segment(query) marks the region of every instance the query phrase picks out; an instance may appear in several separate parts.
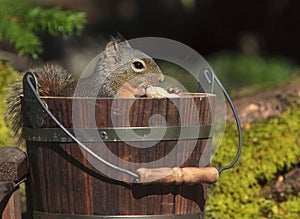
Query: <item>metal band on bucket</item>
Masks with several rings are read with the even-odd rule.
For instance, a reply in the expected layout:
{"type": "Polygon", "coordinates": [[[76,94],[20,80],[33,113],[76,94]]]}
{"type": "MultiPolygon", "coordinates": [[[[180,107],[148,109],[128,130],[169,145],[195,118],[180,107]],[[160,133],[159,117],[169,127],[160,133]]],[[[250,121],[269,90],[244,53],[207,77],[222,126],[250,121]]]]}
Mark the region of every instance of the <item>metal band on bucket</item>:
{"type": "MultiPolygon", "coordinates": [[[[161,127],[141,127],[105,128],[97,129],[97,132],[99,135],[95,136],[95,129],[84,129],[84,137],[80,138],[80,136],[76,137],[82,142],[98,142],[100,136],[102,141],[107,142],[134,141],[147,141],[166,140],[164,141],[173,140],[191,140],[198,139],[211,138],[212,134],[210,125],[206,125],[202,126],[183,126],[161,127]],[[157,139],[158,133],[162,133],[165,132],[164,136],[157,139]],[[136,135],[132,136],[129,134],[133,131],[136,135]],[[119,136],[120,132],[122,135],[122,140],[119,136]]],[[[37,128],[23,127],[23,135],[24,139],[29,141],[50,142],[73,142],[73,140],[66,135],[60,128],[37,128]]],[[[75,130],[71,128],[67,130],[73,134],[75,130]]]]}
{"type": "Polygon", "coordinates": [[[34,211],[34,219],[123,219],[121,218],[128,219],[204,219],[204,213],[191,214],[171,215],[118,215],[114,216],[104,215],[75,215],[59,214],[55,214],[40,212],[34,211]]]}

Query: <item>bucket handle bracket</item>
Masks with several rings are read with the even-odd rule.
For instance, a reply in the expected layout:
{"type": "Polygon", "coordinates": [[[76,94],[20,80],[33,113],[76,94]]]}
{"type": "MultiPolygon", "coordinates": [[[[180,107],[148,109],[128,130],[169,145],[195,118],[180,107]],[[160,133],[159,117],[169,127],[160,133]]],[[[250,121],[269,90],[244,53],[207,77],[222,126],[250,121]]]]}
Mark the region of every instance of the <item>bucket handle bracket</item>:
{"type": "MultiPolygon", "coordinates": [[[[29,119],[31,124],[34,128],[39,128],[43,126],[44,120],[47,115],[47,114],[43,108],[42,108],[37,99],[32,91],[33,88],[37,94],[38,92],[39,85],[35,76],[32,72],[26,72],[23,78],[23,86],[24,100],[25,111],[29,119]],[[32,87],[30,85],[31,83],[32,87]]],[[[46,105],[45,102],[44,105],[46,105]]]]}

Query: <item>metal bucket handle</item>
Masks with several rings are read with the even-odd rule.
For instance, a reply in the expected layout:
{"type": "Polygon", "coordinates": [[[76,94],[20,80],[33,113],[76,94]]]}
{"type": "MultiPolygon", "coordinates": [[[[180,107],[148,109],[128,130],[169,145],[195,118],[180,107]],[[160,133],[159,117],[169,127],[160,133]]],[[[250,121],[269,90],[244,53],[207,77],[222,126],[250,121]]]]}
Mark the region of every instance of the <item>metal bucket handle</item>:
{"type": "Polygon", "coordinates": [[[58,125],[61,130],[84,150],[97,160],[111,168],[118,171],[129,175],[135,178],[136,182],[143,183],[179,184],[185,183],[190,185],[200,183],[215,183],[222,172],[234,166],[240,156],[242,147],[242,130],[238,115],[232,102],[227,92],[221,83],[213,73],[205,75],[210,84],[215,80],[222,90],[232,109],[237,125],[239,136],[238,150],[234,159],[229,165],[222,167],[218,170],[214,167],[187,167],[181,168],[177,167],[173,168],[156,168],[152,169],[146,168],[141,168],[136,171],[137,173],[122,168],[107,161],[95,153],[82,143],[62,125],[50,111],[45,103],[41,99],[37,91],[39,86],[35,75],[31,72],[26,72],[23,79],[24,97],[26,94],[28,98],[37,102],[41,107],[41,109],[33,109],[38,115],[38,121],[34,121],[30,118],[32,125],[39,127],[43,122],[43,115],[47,115],[58,125]]]}
{"type": "Polygon", "coordinates": [[[201,92],[205,92],[203,93],[209,92],[213,93],[213,85],[215,81],[217,84],[221,89],[225,97],[229,104],[234,116],[236,122],[238,133],[238,139],[239,139],[237,152],[234,158],[231,163],[225,166],[221,167],[218,171],[219,175],[220,174],[225,170],[232,168],[235,165],[239,158],[242,150],[242,130],[240,120],[238,114],[230,97],[226,90],[222,84],[214,73],[210,68],[203,68],[200,72],[198,82],[199,80],[198,87],[198,91],[201,92]]]}

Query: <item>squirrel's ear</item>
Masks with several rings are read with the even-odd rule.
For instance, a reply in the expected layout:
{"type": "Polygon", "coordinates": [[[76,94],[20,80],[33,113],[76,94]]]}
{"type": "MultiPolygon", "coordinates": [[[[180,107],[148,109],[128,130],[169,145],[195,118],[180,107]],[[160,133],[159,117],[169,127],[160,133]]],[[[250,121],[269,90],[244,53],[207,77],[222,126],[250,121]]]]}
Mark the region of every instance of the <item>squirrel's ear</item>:
{"type": "Polygon", "coordinates": [[[124,38],[124,40],[120,43],[123,45],[127,47],[131,48],[131,47],[128,41],[124,38]]]}
{"type": "Polygon", "coordinates": [[[115,41],[117,41],[117,42],[122,44],[122,46],[130,47],[131,49],[131,47],[127,40],[121,33],[117,33],[117,34],[114,38],[112,35],[111,39],[115,41]]]}
{"type": "Polygon", "coordinates": [[[106,48],[107,48],[111,46],[115,46],[113,47],[117,50],[121,47],[126,47],[131,48],[131,47],[128,41],[127,40],[122,34],[118,33],[117,36],[111,36],[111,41],[107,44],[106,48]]]}
{"type": "Polygon", "coordinates": [[[113,40],[111,41],[109,41],[106,45],[106,46],[105,50],[108,51],[115,52],[119,51],[119,49],[118,42],[117,42],[113,40]]]}
{"type": "Polygon", "coordinates": [[[111,37],[111,41],[108,42],[106,46],[105,51],[111,54],[111,55],[116,54],[118,54],[121,49],[122,51],[122,48],[131,48],[131,47],[127,40],[120,34],[118,34],[117,37],[111,37]]]}

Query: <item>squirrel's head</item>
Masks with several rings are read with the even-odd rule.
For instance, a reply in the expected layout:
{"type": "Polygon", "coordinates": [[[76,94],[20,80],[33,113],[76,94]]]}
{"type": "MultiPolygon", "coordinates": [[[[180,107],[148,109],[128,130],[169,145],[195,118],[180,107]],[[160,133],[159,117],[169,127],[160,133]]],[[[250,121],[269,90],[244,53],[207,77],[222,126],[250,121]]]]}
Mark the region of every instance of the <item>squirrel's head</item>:
{"type": "Polygon", "coordinates": [[[104,59],[106,64],[110,66],[109,75],[107,79],[112,89],[116,92],[115,96],[120,97],[136,97],[145,95],[146,89],[148,86],[155,85],[164,80],[164,76],[162,72],[159,67],[154,60],[143,52],[139,50],[132,48],[129,44],[127,40],[117,38],[110,41],[106,46],[104,53],[104,59]]]}

